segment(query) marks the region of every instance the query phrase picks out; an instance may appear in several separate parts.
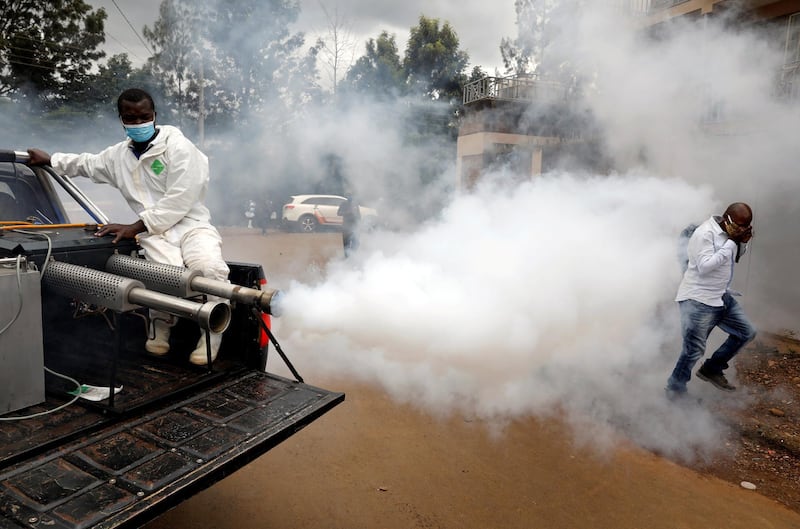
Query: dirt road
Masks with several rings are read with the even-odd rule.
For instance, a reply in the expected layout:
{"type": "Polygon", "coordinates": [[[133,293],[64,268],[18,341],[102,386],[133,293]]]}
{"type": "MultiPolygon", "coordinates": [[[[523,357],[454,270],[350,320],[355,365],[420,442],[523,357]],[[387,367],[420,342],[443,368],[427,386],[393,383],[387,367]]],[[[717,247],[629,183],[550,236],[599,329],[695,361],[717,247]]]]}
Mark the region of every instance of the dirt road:
{"type": "MultiPolygon", "coordinates": [[[[800,528],[800,515],[756,492],[695,472],[629,445],[605,456],[575,446],[567,429],[556,420],[527,419],[512,423],[501,437],[492,438],[480,423],[459,416],[440,421],[417,410],[397,404],[375,388],[349,380],[307,379],[308,383],[347,393],[346,402],[253,463],[147,525],[147,529],[186,528],[269,528],[370,529],[449,528],[455,529],[528,528],[800,528]]],[[[241,231],[224,233],[226,258],[263,263],[273,278],[317,276],[329,258],[341,255],[341,240],[338,234],[291,235],[271,234],[265,238],[241,231]],[[292,260],[300,255],[310,265],[299,270],[292,260]]]]}

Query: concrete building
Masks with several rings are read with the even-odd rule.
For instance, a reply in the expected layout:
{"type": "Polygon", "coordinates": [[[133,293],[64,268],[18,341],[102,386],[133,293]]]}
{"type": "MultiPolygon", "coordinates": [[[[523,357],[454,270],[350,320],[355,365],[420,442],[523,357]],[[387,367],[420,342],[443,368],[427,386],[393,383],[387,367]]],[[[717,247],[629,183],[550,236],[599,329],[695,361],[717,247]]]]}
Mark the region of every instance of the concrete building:
{"type": "Polygon", "coordinates": [[[563,126],[547,117],[557,114],[558,107],[563,106],[566,98],[565,90],[559,85],[521,76],[504,78],[496,77],[487,77],[469,84],[465,87],[463,99],[465,110],[457,141],[457,173],[460,177],[459,185],[466,190],[472,188],[483,173],[503,167],[510,167],[515,174],[541,174],[545,149],[558,146],[566,132],[563,126]]]}
{"type": "MultiPolygon", "coordinates": [[[[457,185],[463,189],[471,189],[483,173],[507,167],[513,175],[534,176],[548,170],[551,161],[566,153],[582,157],[597,155],[592,146],[592,131],[586,127],[592,121],[571,107],[567,90],[561,85],[526,76],[489,77],[467,84],[462,95],[465,111],[457,142],[457,185]]],[[[784,50],[783,70],[776,72],[776,92],[786,97],[800,97],[800,0],[610,0],[619,8],[620,16],[632,16],[635,24],[654,38],[672,21],[679,19],[701,23],[709,17],[725,17],[727,24],[757,26],[776,49],[784,50]]],[[[714,102],[713,93],[709,93],[705,120],[711,133],[729,128],[722,108],[714,102]]]]}
{"type": "Polygon", "coordinates": [[[660,26],[676,19],[692,19],[701,21],[707,17],[728,17],[728,23],[735,25],[755,25],[762,29],[776,49],[782,49],[784,53],[784,64],[780,76],[779,90],[789,97],[797,97],[800,93],[800,14],[800,0],[627,0],[625,3],[630,14],[640,17],[641,26],[656,35],[660,26]]]}

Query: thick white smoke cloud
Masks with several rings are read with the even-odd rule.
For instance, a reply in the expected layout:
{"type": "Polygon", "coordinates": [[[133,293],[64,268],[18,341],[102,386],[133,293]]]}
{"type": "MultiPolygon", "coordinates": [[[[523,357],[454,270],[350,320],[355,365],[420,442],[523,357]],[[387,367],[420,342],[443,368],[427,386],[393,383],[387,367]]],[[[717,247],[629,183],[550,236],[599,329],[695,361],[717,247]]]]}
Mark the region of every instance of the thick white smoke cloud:
{"type": "MultiPolygon", "coordinates": [[[[670,302],[680,276],[674,234],[690,219],[702,216],[714,205],[710,190],[694,188],[685,183],[637,174],[604,177],[552,174],[510,189],[488,183],[474,194],[458,197],[437,221],[412,234],[388,237],[378,233],[367,237],[358,260],[331,264],[324,284],[290,284],[279,332],[305,369],[352,376],[378,383],[397,399],[440,413],[455,411],[501,422],[520,415],[550,413],[557,409],[572,409],[576,417],[600,415],[601,422],[621,420],[635,425],[641,438],[654,432],[640,425],[651,421],[652,409],[666,409],[662,388],[676,351],[664,345],[674,341],[674,316],[670,302]],[[664,206],[674,208],[672,216],[656,215],[664,206]]],[[[656,435],[647,440],[665,451],[678,449],[675,439],[656,435]]],[[[685,432],[694,438],[710,435],[710,428],[685,432]]]]}
{"type": "Polygon", "coordinates": [[[790,198],[799,192],[794,142],[800,133],[800,109],[794,100],[777,97],[786,33],[785,21],[748,28],[731,21],[738,13],[664,25],[658,39],[647,38],[613,12],[588,9],[577,19],[570,19],[577,31],[561,34],[563,38],[550,47],[557,60],[593,73],[593,87],[585,92],[586,103],[601,124],[604,140],[619,168],[644,165],[658,175],[685,179],[691,183],[712,185],[716,198],[723,204],[744,200],[754,208],[756,234],[750,255],[738,271],[740,287],[747,295],[744,306],[761,329],[770,331],[797,330],[797,315],[800,310],[800,284],[793,278],[799,240],[794,224],[798,211],[797,201],[790,198]]]}
{"type": "MultiPolygon", "coordinates": [[[[734,201],[748,201],[755,209],[756,238],[750,258],[738,267],[737,287],[746,291],[745,307],[759,325],[774,331],[792,322],[798,297],[786,259],[798,238],[780,227],[796,210],[787,194],[796,191],[790,138],[797,138],[797,109],[774,98],[773,82],[782,58],[761,34],[725,30],[721,21],[666,28],[659,40],[648,40],[617,13],[610,14],[585,6],[570,13],[548,50],[550,62],[583,72],[590,80],[582,100],[600,129],[607,154],[621,172],[611,176],[554,172],[510,188],[489,177],[475,192],[457,196],[441,215],[410,234],[370,234],[358,259],[331,265],[321,284],[292,283],[287,290],[286,315],[277,324],[287,347],[305,370],[353,376],[382,385],[396,399],[439,413],[460,412],[500,423],[522,415],[566,412],[583,441],[612,441],[605,428],[620,430],[645,447],[686,458],[716,449],[723,425],[710,409],[744,404],[746,394],[727,400],[696,382],[691,391],[704,399],[704,405],[683,407],[667,404],[662,390],[680,348],[674,296],[680,273],[675,253],[677,235],[688,222],[700,222],[734,201]]],[[[331,126],[308,133],[319,145],[320,135],[334,139],[349,168],[371,167],[363,185],[388,182],[387,175],[402,177],[395,167],[422,154],[389,138],[381,128],[379,124],[361,121],[350,143],[347,129],[331,126]]]]}

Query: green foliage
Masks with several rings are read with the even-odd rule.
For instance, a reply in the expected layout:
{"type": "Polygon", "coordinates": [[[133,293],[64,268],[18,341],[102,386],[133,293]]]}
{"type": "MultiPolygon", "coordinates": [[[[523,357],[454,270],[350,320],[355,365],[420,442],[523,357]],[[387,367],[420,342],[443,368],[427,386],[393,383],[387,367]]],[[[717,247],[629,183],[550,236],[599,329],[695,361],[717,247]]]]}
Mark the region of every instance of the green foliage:
{"type": "Polygon", "coordinates": [[[390,35],[387,31],[382,31],[376,40],[371,38],[367,41],[365,55],[359,58],[347,73],[345,90],[362,94],[369,94],[379,100],[393,99],[404,93],[404,75],[394,35],[390,35]]]}
{"type": "Polygon", "coordinates": [[[418,24],[410,29],[410,35],[402,61],[399,54],[395,36],[384,31],[375,39],[366,41],[365,54],[357,60],[348,72],[346,80],[349,91],[369,96],[378,100],[393,99],[406,94],[424,99],[452,103],[460,101],[463,87],[468,80],[464,72],[469,60],[468,54],[460,49],[459,39],[455,31],[447,22],[440,26],[439,20],[422,15],[418,24]]]}
{"type": "MultiPolygon", "coordinates": [[[[349,102],[355,105],[354,96],[362,97],[367,96],[376,101],[391,101],[403,96],[409,98],[404,105],[406,115],[404,135],[409,144],[419,145],[439,142],[452,143],[457,135],[458,121],[462,112],[462,90],[468,79],[464,72],[468,62],[468,54],[460,49],[458,36],[448,22],[441,26],[438,19],[429,18],[422,15],[418,24],[410,29],[410,36],[402,61],[398,52],[395,36],[384,31],[376,38],[367,41],[364,55],[357,60],[348,72],[342,91],[349,96],[349,102]]],[[[471,76],[484,75],[479,67],[475,67],[471,76]]]]}
{"type": "Polygon", "coordinates": [[[481,66],[475,65],[472,70],[469,77],[466,82],[469,83],[482,79],[490,75],[483,70],[481,66]]]}
{"type": "Polygon", "coordinates": [[[84,90],[92,79],[90,69],[96,61],[105,55],[97,48],[104,40],[104,22],[107,16],[103,9],[94,10],[82,0],[53,0],[46,2],[30,0],[0,2],[0,94],[18,101],[36,102],[48,108],[56,107],[75,92],[84,90]]]}
{"type": "Polygon", "coordinates": [[[313,46],[308,53],[301,53],[304,43],[304,34],[290,32],[289,27],[298,17],[300,5],[290,0],[163,0],[159,18],[152,28],[145,28],[144,35],[155,50],[148,64],[148,70],[158,81],[166,95],[176,103],[177,119],[181,122],[187,117],[206,120],[211,124],[222,125],[237,123],[240,127],[258,122],[254,118],[267,113],[277,121],[287,119],[286,112],[319,96],[319,89],[316,80],[316,58],[319,46],[313,46]]]}
{"type": "Polygon", "coordinates": [[[198,62],[201,58],[200,50],[203,39],[202,34],[206,27],[203,23],[200,4],[194,4],[173,0],[164,0],[159,7],[159,17],[152,28],[145,26],[143,30],[144,38],[148,40],[155,51],[154,55],[150,58],[146,69],[150,76],[158,80],[158,84],[165,95],[171,100],[176,111],[177,125],[183,128],[188,99],[187,88],[192,81],[198,62]]]}
{"type": "Polygon", "coordinates": [[[468,53],[459,50],[459,38],[447,21],[440,27],[439,20],[420,16],[418,26],[412,27],[403,62],[403,66],[409,89],[413,92],[422,94],[432,99],[459,100],[466,77],[463,73],[469,61],[468,53]]]}

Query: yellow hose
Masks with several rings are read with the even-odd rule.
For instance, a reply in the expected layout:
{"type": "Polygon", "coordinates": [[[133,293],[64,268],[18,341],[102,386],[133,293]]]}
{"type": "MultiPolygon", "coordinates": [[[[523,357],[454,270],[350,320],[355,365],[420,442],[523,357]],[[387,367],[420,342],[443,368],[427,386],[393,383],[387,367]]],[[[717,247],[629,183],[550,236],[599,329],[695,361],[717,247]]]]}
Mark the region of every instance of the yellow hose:
{"type": "MultiPolygon", "coordinates": [[[[8,231],[16,229],[23,229],[27,230],[36,229],[46,229],[69,228],[89,228],[96,229],[102,227],[102,224],[77,223],[73,224],[18,224],[6,225],[0,226],[0,230],[4,231],[8,231]]],[[[2,222],[1,224],[6,224],[6,222],[2,222]]]]}

